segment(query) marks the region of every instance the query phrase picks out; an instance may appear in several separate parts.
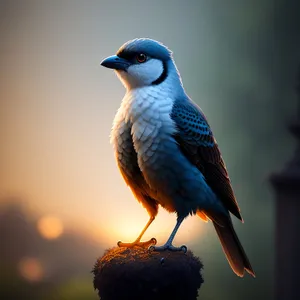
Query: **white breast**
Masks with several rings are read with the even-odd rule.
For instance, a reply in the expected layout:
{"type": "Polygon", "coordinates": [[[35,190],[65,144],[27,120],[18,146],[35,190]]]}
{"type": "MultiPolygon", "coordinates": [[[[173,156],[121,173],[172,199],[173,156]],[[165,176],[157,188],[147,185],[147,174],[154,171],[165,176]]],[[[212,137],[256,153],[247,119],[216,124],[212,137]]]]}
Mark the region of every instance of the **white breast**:
{"type": "MultiPolygon", "coordinates": [[[[166,88],[162,89],[157,86],[147,86],[149,87],[140,88],[129,91],[125,96],[123,100],[120,108],[115,118],[112,134],[112,139],[120,134],[124,125],[129,123],[131,126],[131,132],[133,139],[135,149],[138,155],[139,164],[141,169],[147,163],[149,159],[155,157],[155,152],[159,150],[160,146],[164,139],[171,136],[176,131],[175,126],[170,116],[173,104],[173,101],[171,97],[171,90],[166,88]]],[[[116,137],[113,141],[117,142],[116,137]]]]}

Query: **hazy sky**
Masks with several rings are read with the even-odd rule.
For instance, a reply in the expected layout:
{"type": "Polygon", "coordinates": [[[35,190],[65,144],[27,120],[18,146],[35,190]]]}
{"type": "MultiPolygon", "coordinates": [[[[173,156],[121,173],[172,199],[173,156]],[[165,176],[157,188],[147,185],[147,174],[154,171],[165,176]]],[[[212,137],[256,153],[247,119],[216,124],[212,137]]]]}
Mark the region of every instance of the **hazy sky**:
{"type": "MultiPolygon", "coordinates": [[[[105,233],[107,239],[103,243],[109,247],[118,240],[134,239],[148,219],[147,213],[134,199],[118,172],[109,138],[112,121],[125,90],[113,72],[99,66],[100,61],[107,56],[114,54],[123,43],[135,37],[150,37],[163,42],[172,50],[186,90],[190,97],[200,105],[207,116],[223,153],[245,221],[244,226],[236,222],[238,232],[255,269],[264,277],[271,276],[270,266],[273,253],[267,253],[272,247],[273,209],[268,182],[268,174],[273,170],[279,170],[292,148],[292,139],[288,136],[285,141],[276,151],[272,151],[278,144],[278,136],[273,131],[278,128],[277,134],[284,135],[285,127],[273,124],[278,115],[273,103],[275,83],[271,77],[274,55],[274,1],[199,1],[103,1],[1,1],[0,90],[0,191],[2,199],[10,195],[15,195],[25,199],[28,209],[42,213],[49,213],[105,233]],[[267,244],[261,247],[260,241],[267,244]]],[[[224,274],[228,274],[232,284],[238,284],[227,263],[211,226],[203,223],[197,217],[186,220],[178,234],[177,243],[185,243],[190,246],[197,246],[197,254],[207,263],[204,290],[208,290],[213,299],[218,299],[218,291],[213,289],[213,279],[224,280],[224,274]],[[219,277],[213,277],[214,269],[220,266],[224,269],[219,277]]],[[[175,217],[161,210],[157,220],[150,228],[145,237],[156,236],[162,244],[175,223],[175,217]]],[[[292,116],[295,109],[295,98],[292,90],[284,94],[291,97],[291,104],[281,103],[279,112],[282,124],[292,116]]],[[[263,279],[258,279],[254,285],[246,278],[247,285],[243,282],[240,286],[251,290],[265,285],[263,279]]],[[[261,295],[270,295],[270,283],[261,295]]]]}
{"type": "MultiPolygon", "coordinates": [[[[194,38],[189,37],[191,26],[197,27],[197,17],[199,6],[196,1],[187,7],[179,2],[172,11],[167,3],[158,5],[159,1],[148,6],[136,7],[135,12],[136,18],[128,18],[132,6],[127,2],[98,2],[62,1],[38,3],[34,1],[15,5],[7,4],[7,15],[3,14],[5,26],[2,27],[5,42],[1,47],[1,115],[1,138],[2,142],[1,169],[1,190],[3,194],[16,194],[27,199],[32,208],[70,217],[81,218],[99,228],[108,228],[118,230],[130,221],[137,231],[148,218],[147,213],[134,201],[130,192],[123,182],[116,167],[109,139],[110,130],[113,118],[125,91],[113,73],[99,66],[100,61],[105,57],[114,53],[122,43],[134,37],[147,36],[161,40],[173,49],[183,72],[200,65],[205,69],[206,59],[204,53],[210,54],[212,47],[205,46],[200,49],[201,31],[203,36],[207,36],[205,43],[214,43],[214,37],[209,37],[209,26],[205,22],[194,38]],[[145,10],[158,17],[155,22],[145,10]],[[162,17],[169,10],[168,22],[162,17]],[[181,24],[180,18],[191,22],[181,24]]],[[[198,87],[201,77],[206,78],[204,73],[199,75],[199,80],[190,80],[190,86],[198,87]]],[[[165,214],[172,227],[175,220],[165,214]]],[[[193,78],[193,69],[187,77],[193,78]]]]}

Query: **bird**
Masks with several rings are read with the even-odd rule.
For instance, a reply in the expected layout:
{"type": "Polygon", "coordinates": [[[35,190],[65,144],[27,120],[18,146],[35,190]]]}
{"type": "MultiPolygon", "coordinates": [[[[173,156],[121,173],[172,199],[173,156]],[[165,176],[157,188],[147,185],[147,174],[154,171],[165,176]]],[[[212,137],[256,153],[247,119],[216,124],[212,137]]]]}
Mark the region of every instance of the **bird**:
{"type": "Polygon", "coordinates": [[[243,277],[246,271],[255,278],[254,271],[234,229],[231,214],[243,222],[241,214],[221,152],[207,119],[200,107],[186,94],[181,77],[174,60],[172,51],[162,43],[149,38],[136,38],[127,42],[120,47],[116,54],[105,58],[100,64],[104,67],[114,70],[127,91],[115,116],[112,127],[110,137],[118,167],[123,178],[135,197],[149,213],[149,220],[135,241],[129,243],[118,241],[118,247],[132,247],[136,246],[147,247],[152,251],[187,251],[187,247],[183,245],[179,247],[173,245],[174,238],[184,219],[190,215],[197,215],[205,222],[212,221],[229,264],[236,275],[243,277]],[[176,224],[165,244],[161,246],[156,246],[157,240],[153,238],[145,242],[141,241],[143,235],[157,215],[159,206],[177,215],[176,224]]]}

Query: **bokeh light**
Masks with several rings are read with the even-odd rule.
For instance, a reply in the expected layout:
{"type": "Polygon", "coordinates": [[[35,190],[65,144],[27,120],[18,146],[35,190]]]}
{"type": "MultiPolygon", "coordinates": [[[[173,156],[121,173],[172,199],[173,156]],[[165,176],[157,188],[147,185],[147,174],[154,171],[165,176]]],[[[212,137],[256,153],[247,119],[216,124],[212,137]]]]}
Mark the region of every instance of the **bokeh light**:
{"type": "Polygon", "coordinates": [[[42,265],[40,261],[36,258],[34,258],[26,257],[22,259],[19,264],[19,271],[22,276],[27,280],[32,282],[36,282],[40,281],[43,277],[44,273],[42,265]]]}
{"type": "Polygon", "coordinates": [[[49,239],[55,239],[59,237],[63,233],[63,229],[64,230],[62,221],[56,217],[52,216],[43,216],[45,217],[40,218],[37,224],[37,227],[39,232],[44,238],[49,239]]]}

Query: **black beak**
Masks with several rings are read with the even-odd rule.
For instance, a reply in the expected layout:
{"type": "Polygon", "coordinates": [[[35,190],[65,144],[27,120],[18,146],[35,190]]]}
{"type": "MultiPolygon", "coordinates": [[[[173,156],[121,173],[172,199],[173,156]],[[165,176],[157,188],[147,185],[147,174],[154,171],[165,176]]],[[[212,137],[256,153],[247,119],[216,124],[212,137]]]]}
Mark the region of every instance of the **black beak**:
{"type": "Polygon", "coordinates": [[[104,59],[101,63],[101,65],[108,68],[117,70],[121,70],[126,71],[130,64],[127,60],[120,57],[116,55],[114,55],[104,59]]]}

